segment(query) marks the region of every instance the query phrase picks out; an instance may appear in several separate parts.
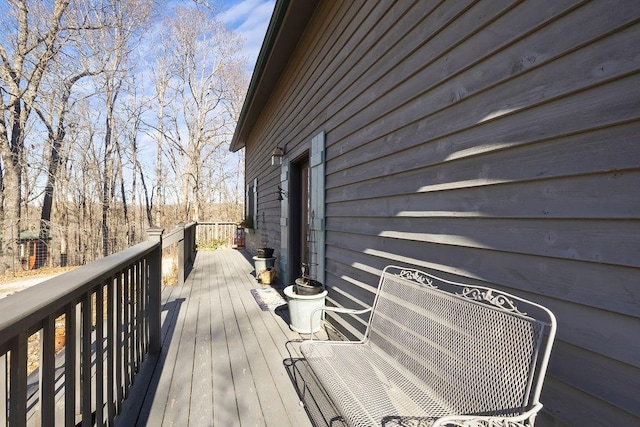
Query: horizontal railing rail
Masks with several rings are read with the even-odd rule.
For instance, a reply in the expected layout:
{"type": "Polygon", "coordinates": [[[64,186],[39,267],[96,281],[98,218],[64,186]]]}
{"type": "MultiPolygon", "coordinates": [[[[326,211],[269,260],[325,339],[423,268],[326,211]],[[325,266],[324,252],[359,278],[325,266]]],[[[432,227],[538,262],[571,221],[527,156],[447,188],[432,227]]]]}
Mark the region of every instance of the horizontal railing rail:
{"type": "Polygon", "coordinates": [[[205,248],[209,247],[213,248],[219,246],[224,246],[231,247],[234,243],[234,238],[236,234],[237,224],[233,222],[200,222],[197,224],[196,237],[196,242],[199,248],[205,248]]]}
{"type": "Polygon", "coordinates": [[[0,409],[6,416],[0,416],[0,425],[23,426],[27,424],[27,401],[37,400],[35,424],[96,425],[112,424],[132,384],[136,373],[148,353],[158,353],[160,349],[160,314],[162,229],[151,229],[147,241],[29,288],[0,301],[0,409]],[[36,396],[29,396],[27,384],[27,364],[30,335],[39,334],[40,338],[36,396]],[[56,365],[56,325],[64,318],[63,373],[61,377],[56,365]],[[58,386],[63,390],[64,400],[56,402],[58,386]]]}

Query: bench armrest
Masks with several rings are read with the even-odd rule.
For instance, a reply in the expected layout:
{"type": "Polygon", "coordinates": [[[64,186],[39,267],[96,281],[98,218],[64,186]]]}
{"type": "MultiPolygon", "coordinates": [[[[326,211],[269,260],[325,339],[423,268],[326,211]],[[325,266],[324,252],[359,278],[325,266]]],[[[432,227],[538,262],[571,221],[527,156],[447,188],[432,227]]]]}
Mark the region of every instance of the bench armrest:
{"type": "MultiPolygon", "coordinates": [[[[362,314],[373,311],[371,307],[364,309],[352,309],[339,307],[322,306],[324,307],[319,307],[313,310],[311,314],[311,319],[313,319],[315,312],[320,311],[329,311],[344,314],[362,314]]],[[[309,341],[313,341],[313,334],[311,334],[309,341]]],[[[313,320],[310,321],[313,322],[313,320]]]]}
{"type": "Polygon", "coordinates": [[[520,415],[511,417],[482,416],[464,415],[453,415],[440,418],[433,423],[432,427],[530,427],[534,425],[534,420],[537,414],[542,408],[542,404],[536,403],[532,409],[520,415]]]}

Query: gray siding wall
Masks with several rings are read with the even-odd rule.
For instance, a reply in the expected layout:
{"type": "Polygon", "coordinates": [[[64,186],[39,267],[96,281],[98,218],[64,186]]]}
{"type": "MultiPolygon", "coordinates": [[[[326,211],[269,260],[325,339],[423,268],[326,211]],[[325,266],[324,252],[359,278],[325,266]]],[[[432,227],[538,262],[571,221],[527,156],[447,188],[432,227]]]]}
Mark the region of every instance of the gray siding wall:
{"type": "MultiPolygon", "coordinates": [[[[545,411],[539,425],[639,426],[640,420],[640,2],[630,0],[608,1],[454,1],[329,1],[320,5],[294,56],[247,143],[247,181],[259,177],[259,211],[264,211],[272,245],[279,248],[280,206],[276,192],[281,172],[268,163],[273,147],[286,144],[290,159],[306,150],[313,134],[326,131],[326,217],[326,279],[332,304],[356,307],[371,304],[377,275],[386,264],[409,263],[444,274],[457,274],[479,283],[490,283],[550,307],[558,317],[558,335],[542,397],[545,411]]],[[[356,336],[363,330],[364,319],[335,322],[344,333],[356,336]]]]}

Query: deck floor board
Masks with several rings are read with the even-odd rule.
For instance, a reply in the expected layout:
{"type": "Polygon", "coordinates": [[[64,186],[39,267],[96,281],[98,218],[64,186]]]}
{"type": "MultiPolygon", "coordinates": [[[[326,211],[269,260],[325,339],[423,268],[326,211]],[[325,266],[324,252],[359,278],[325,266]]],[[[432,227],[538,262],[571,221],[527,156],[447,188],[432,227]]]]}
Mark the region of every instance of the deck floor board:
{"type": "MultiPolygon", "coordinates": [[[[130,407],[118,419],[118,425],[156,426],[161,425],[202,426],[277,426],[306,427],[312,425],[305,411],[298,403],[298,397],[284,364],[284,360],[298,355],[286,346],[289,341],[300,340],[300,335],[288,329],[286,308],[274,311],[262,311],[249,292],[251,288],[260,287],[252,276],[253,264],[240,252],[231,250],[199,251],[192,271],[183,286],[168,287],[163,290],[163,345],[161,354],[150,360],[156,366],[147,369],[153,372],[146,381],[148,385],[138,407],[130,407]]],[[[135,394],[145,387],[138,383],[135,394]]]]}
{"type": "Polygon", "coordinates": [[[212,327],[211,316],[211,306],[208,294],[210,291],[210,286],[207,282],[210,270],[209,265],[205,265],[201,270],[198,278],[202,295],[198,299],[198,310],[195,340],[195,348],[192,381],[192,401],[190,406],[189,419],[191,424],[204,425],[210,423],[213,418],[212,394],[213,390],[213,371],[212,352],[211,331],[212,327]]]}
{"type": "Polygon", "coordinates": [[[248,356],[249,365],[256,388],[265,423],[269,425],[287,425],[290,421],[275,379],[272,374],[272,368],[284,372],[281,360],[270,360],[261,345],[261,341],[269,349],[275,346],[268,332],[260,324],[264,313],[258,307],[250,293],[245,288],[237,287],[231,291],[231,298],[237,317],[245,352],[248,356]]]}

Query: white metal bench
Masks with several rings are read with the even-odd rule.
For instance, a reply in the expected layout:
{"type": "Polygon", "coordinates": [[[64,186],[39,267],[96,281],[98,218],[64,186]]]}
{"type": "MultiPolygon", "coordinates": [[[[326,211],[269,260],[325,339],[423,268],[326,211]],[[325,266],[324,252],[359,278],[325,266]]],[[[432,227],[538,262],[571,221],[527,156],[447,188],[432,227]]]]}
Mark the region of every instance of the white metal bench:
{"type": "MultiPolygon", "coordinates": [[[[372,311],[363,341],[306,341],[301,344],[301,351],[313,373],[336,408],[345,424],[349,426],[531,426],[541,406],[539,398],[556,327],[554,315],[546,308],[521,298],[489,288],[451,282],[417,270],[390,266],[383,271],[372,308],[361,312],[372,311]]],[[[341,308],[327,307],[323,309],[339,312],[359,312],[341,308]]]]}

